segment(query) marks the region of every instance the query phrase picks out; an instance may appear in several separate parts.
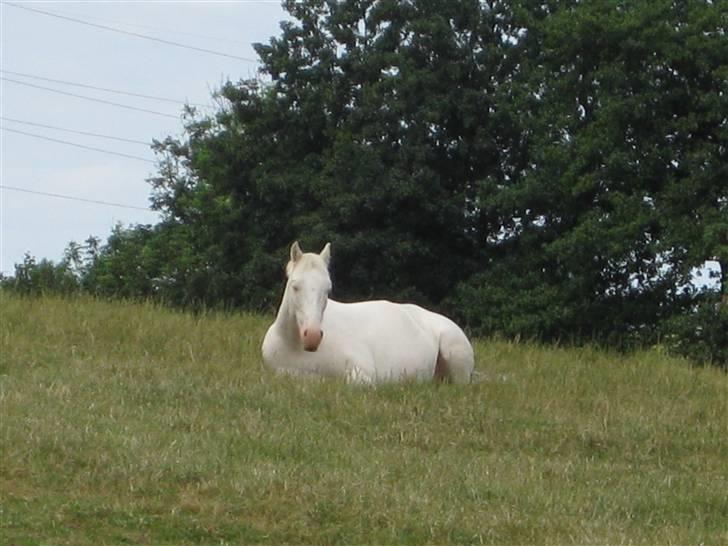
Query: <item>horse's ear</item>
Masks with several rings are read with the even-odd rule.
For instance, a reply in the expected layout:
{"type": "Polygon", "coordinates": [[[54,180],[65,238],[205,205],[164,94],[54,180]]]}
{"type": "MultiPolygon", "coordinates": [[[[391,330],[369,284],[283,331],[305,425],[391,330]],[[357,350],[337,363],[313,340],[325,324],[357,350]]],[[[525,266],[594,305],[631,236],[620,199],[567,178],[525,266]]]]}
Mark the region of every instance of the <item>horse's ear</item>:
{"type": "Polygon", "coordinates": [[[322,258],[328,268],[330,262],[331,256],[331,244],[330,242],[325,245],[319,256],[322,258]]]}
{"type": "Polygon", "coordinates": [[[286,265],[286,274],[288,278],[291,274],[296,262],[300,259],[303,253],[299,245],[298,240],[292,244],[290,251],[290,261],[286,265]]]}
{"type": "Polygon", "coordinates": [[[303,253],[297,240],[292,245],[290,251],[290,260],[293,262],[297,262],[301,257],[303,253]]]}

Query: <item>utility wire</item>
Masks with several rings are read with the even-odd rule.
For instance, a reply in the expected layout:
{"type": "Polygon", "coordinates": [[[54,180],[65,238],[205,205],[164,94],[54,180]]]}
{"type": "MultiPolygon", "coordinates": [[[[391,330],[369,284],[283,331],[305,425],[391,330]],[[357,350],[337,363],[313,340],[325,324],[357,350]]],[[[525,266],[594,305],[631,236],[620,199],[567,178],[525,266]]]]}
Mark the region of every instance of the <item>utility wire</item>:
{"type": "Polygon", "coordinates": [[[83,135],[114,140],[124,142],[143,145],[150,146],[149,142],[101,134],[64,128],[51,125],[37,123],[0,116],[0,120],[27,125],[49,129],[83,135]]]}
{"type": "Polygon", "coordinates": [[[167,102],[177,104],[187,104],[200,107],[211,108],[211,106],[199,103],[195,103],[167,98],[136,93],[101,87],[92,85],[49,78],[25,73],[0,69],[0,73],[6,74],[50,82],[96,90],[147,99],[167,102]]]}
{"type": "Polygon", "coordinates": [[[83,99],[91,101],[119,107],[132,110],[153,114],[174,119],[178,119],[178,116],[176,116],[148,109],[131,106],[115,102],[77,94],[64,91],[17,80],[16,80],[2,76],[0,76],[0,80],[47,91],[64,95],[83,99]]]}
{"type": "Polygon", "coordinates": [[[257,59],[248,58],[229,54],[204,48],[201,48],[184,44],[147,35],[89,22],[84,20],[65,16],[60,14],[37,9],[8,2],[4,2],[5,5],[69,21],[101,29],[141,38],[156,42],[210,54],[244,61],[257,63],[257,59]]]}
{"type": "MultiPolygon", "coordinates": [[[[81,17],[93,21],[111,23],[118,26],[140,28],[148,30],[191,37],[220,42],[224,42],[241,46],[245,46],[250,45],[246,42],[229,38],[217,37],[159,27],[104,18],[93,16],[89,16],[71,12],[64,11],[60,11],[54,8],[55,13],[71,17],[81,17]]],[[[273,1],[269,3],[281,4],[279,1],[273,1]]],[[[252,3],[259,3],[257,2],[249,2],[252,3]]]]}
{"type": "Polygon", "coordinates": [[[152,160],[138,156],[97,148],[76,143],[64,140],[57,139],[23,131],[2,126],[0,126],[0,130],[7,131],[24,135],[40,139],[64,144],[98,152],[120,156],[149,163],[156,164],[156,162],[152,160]]]}
{"type": "Polygon", "coordinates": [[[141,210],[149,212],[157,212],[148,208],[104,201],[83,198],[61,194],[52,193],[32,190],[0,184],[0,189],[44,196],[64,199],[83,202],[103,205],[129,209],[141,210]]]}

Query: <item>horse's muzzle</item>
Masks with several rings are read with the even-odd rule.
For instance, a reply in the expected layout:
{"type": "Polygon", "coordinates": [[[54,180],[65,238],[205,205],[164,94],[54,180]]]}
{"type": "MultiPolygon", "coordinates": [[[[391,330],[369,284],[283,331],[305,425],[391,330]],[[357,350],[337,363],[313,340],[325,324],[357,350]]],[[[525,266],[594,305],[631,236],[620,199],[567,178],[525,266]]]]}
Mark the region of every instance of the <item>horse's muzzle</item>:
{"type": "Polygon", "coordinates": [[[304,350],[310,352],[315,352],[318,348],[323,338],[323,331],[318,328],[307,328],[302,332],[302,336],[303,346],[304,350]]]}

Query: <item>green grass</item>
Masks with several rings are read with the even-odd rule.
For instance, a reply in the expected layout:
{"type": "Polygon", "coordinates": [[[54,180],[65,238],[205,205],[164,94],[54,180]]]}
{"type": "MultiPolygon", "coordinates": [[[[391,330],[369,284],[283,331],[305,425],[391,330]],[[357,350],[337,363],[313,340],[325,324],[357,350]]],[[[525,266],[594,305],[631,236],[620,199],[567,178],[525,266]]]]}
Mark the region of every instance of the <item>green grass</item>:
{"type": "Polygon", "coordinates": [[[263,368],[258,349],[269,318],[237,314],[195,316],[150,305],[47,298],[25,300],[0,294],[0,543],[4,545],[201,544],[728,544],[728,376],[715,368],[697,368],[654,350],[627,356],[591,349],[565,349],[492,341],[476,342],[477,383],[467,386],[411,384],[367,388],[330,380],[302,380],[275,376],[263,368]]]}

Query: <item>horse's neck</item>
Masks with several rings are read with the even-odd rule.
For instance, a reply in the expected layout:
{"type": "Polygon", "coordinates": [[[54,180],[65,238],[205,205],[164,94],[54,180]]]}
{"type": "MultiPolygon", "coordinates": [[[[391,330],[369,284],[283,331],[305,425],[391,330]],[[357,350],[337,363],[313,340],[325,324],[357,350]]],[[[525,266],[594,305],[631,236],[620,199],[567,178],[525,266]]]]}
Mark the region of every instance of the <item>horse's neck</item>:
{"type": "Polygon", "coordinates": [[[298,328],[293,310],[289,302],[289,288],[286,286],[281,304],[278,311],[274,324],[274,326],[278,331],[282,338],[292,343],[298,338],[298,328]]]}

